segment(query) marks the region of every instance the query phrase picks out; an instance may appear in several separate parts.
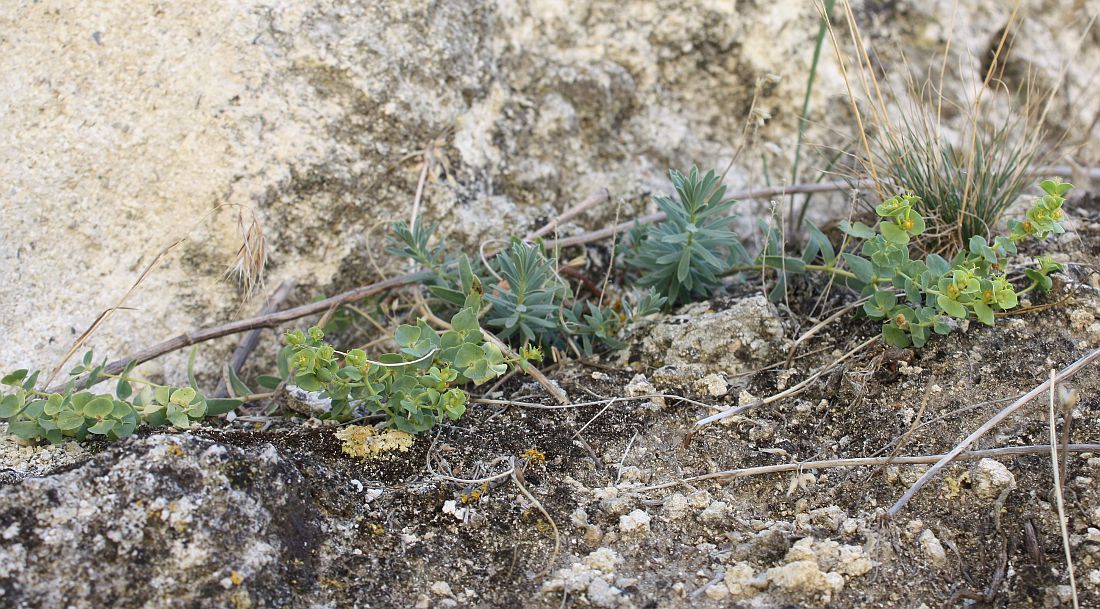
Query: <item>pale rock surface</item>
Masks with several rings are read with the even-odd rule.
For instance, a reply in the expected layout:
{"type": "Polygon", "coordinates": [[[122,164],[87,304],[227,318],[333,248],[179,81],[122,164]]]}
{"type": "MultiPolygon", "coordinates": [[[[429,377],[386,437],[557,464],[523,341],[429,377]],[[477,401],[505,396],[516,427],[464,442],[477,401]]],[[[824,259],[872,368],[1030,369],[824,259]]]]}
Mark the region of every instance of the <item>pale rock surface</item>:
{"type": "Polygon", "coordinates": [[[784,353],[789,345],[777,310],[765,297],[758,295],[732,302],[728,308],[717,311],[711,310],[711,303],[704,302],[686,306],[654,326],[643,340],[642,352],[656,363],[678,368],[702,368],[701,378],[708,374],[738,374],[750,369],[758,362],[784,353]]]}
{"type": "Polygon", "coordinates": [[[0,589],[0,605],[90,607],[182,604],[236,606],[245,601],[260,606],[274,604],[297,591],[316,564],[321,532],[313,501],[296,466],[282,459],[271,445],[247,451],[184,435],[156,435],[124,442],[66,471],[42,477],[25,477],[17,484],[0,487],[0,521],[11,523],[0,537],[0,564],[5,564],[0,589]]]}
{"type": "Polygon", "coordinates": [[[919,536],[918,541],[922,549],[934,566],[941,567],[946,564],[947,558],[945,549],[940,541],[931,529],[925,529],[919,536]]]}
{"type": "Polygon", "coordinates": [[[998,498],[1004,491],[1014,489],[1016,485],[1015,475],[1004,464],[996,460],[988,458],[983,458],[970,469],[970,476],[975,494],[982,499],[993,500],[998,498]]]}

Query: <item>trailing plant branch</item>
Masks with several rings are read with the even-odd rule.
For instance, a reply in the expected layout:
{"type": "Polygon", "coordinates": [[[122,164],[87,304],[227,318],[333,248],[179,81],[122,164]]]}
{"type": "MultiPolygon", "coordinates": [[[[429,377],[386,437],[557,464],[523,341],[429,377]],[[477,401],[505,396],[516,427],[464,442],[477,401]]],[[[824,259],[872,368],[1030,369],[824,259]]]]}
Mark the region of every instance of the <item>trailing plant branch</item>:
{"type": "MultiPolygon", "coordinates": [[[[795,462],[714,472],[640,488],[633,491],[638,493],[655,491],[708,480],[728,481],[738,478],[769,474],[832,468],[895,465],[917,465],[932,464],[945,457],[945,455],[917,455],[911,456],[877,457],[864,457],[795,462]]],[[[1049,445],[1014,446],[961,452],[955,460],[964,461],[973,461],[982,459],[1026,455],[1049,454],[1050,449],[1049,445]]],[[[1062,450],[1075,453],[1092,452],[1100,450],[1100,444],[1091,443],[1065,445],[1062,450]]]]}
{"type": "MultiPolygon", "coordinates": [[[[271,328],[287,322],[323,312],[332,307],[354,302],[376,294],[413,284],[431,277],[430,271],[407,274],[353,289],[323,300],[273,313],[210,327],[197,329],[153,345],[105,365],[102,371],[115,374],[119,373],[132,363],[140,364],[181,349],[218,338],[262,328],[271,328]]],[[[49,387],[48,392],[57,393],[64,391],[65,384],[49,387]]],[[[82,377],[77,380],[79,385],[88,379],[82,377]]],[[[92,385],[105,379],[99,377],[92,385]]]]}
{"type": "MultiPolygon", "coordinates": [[[[528,364],[528,360],[534,353],[529,351],[527,359],[514,351],[505,343],[491,333],[483,331],[484,338],[495,345],[508,358],[514,362],[523,362],[517,367],[530,376],[546,389],[549,394],[562,405],[568,405],[572,403],[567,394],[534,366],[528,364]]],[[[450,329],[451,324],[438,317],[427,307],[427,303],[421,299],[419,304],[420,310],[425,319],[439,328],[450,329]]]]}

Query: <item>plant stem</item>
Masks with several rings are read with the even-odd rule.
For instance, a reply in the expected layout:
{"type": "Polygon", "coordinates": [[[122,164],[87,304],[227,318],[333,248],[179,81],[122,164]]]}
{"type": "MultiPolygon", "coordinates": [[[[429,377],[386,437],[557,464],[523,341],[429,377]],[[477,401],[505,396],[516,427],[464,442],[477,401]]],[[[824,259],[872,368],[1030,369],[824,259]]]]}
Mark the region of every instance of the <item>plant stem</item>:
{"type": "MultiPolygon", "coordinates": [[[[206,341],[259,328],[268,328],[313,314],[321,313],[334,306],[339,306],[365,298],[369,296],[419,282],[432,277],[430,270],[404,275],[356,288],[324,300],[265,315],[212,327],[200,328],[154,345],[111,363],[104,368],[103,373],[119,373],[132,361],[136,361],[140,364],[171,352],[206,341]]],[[[64,385],[60,384],[50,388],[48,392],[61,393],[64,389],[64,385]]],[[[78,384],[86,380],[86,376],[78,379],[78,384]]]]}
{"type": "MultiPolygon", "coordinates": [[[[825,272],[837,276],[853,279],[859,278],[852,272],[837,268],[833,266],[823,265],[806,264],[803,268],[809,271],[825,272]]],[[[779,270],[772,266],[760,264],[762,265],[745,265],[732,267],[721,274],[721,276],[728,276],[739,272],[752,271],[763,271],[769,269],[779,270]]]]}

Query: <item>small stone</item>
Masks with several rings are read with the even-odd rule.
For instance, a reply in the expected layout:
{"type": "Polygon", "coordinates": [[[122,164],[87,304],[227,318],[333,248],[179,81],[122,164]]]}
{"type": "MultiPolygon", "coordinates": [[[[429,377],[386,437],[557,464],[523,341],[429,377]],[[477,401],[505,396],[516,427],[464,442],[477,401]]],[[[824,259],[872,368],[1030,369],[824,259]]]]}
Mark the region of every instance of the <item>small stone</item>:
{"type": "Polygon", "coordinates": [[[808,514],[810,522],[816,526],[822,527],[834,532],[838,530],[847,516],[839,506],[833,505],[827,507],[811,510],[808,514]]]}
{"type": "Polygon", "coordinates": [[[444,581],[436,581],[430,586],[430,590],[434,595],[439,596],[451,597],[453,594],[452,590],[448,583],[444,581]]]}
{"type": "Polygon", "coordinates": [[[925,529],[921,534],[919,538],[919,542],[924,552],[929,558],[934,566],[941,567],[946,564],[947,559],[945,550],[942,544],[932,531],[931,529],[925,529]]]}
{"type": "Polygon", "coordinates": [[[1069,313],[1070,325],[1072,329],[1079,332],[1084,331],[1090,327],[1096,320],[1094,316],[1089,312],[1083,309],[1074,309],[1069,313]]]}
{"type": "Polygon", "coordinates": [[[609,573],[613,572],[617,564],[623,560],[619,554],[610,548],[602,547],[595,550],[585,557],[584,564],[590,568],[609,573]]]}
{"type": "Polygon", "coordinates": [[[817,563],[811,560],[800,560],[767,570],[767,578],[771,585],[788,592],[813,596],[820,596],[824,602],[829,602],[833,593],[840,591],[844,585],[844,579],[842,575],[835,573],[826,573],[821,571],[817,563]]]}
{"type": "Polygon", "coordinates": [[[997,499],[1005,490],[1015,489],[1016,485],[1015,477],[1005,465],[993,459],[983,458],[971,468],[970,477],[973,483],[973,490],[978,497],[989,500],[997,499]]]}
{"type": "Polygon", "coordinates": [[[907,538],[911,540],[919,535],[925,530],[925,526],[923,520],[919,519],[913,519],[908,522],[905,527],[904,532],[907,538]]]}
{"type": "Polygon", "coordinates": [[[586,593],[589,602],[596,607],[600,607],[611,609],[618,607],[622,604],[622,590],[612,585],[603,578],[595,578],[588,586],[586,593]]]}
{"type": "MultiPolygon", "coordinates": [[[[644,374],[636,374],[633,378],[624,388],[626,395],[630,397],[636,397],[650,395],[655,395],[660,393],[644,374]]],[[[666,405],[664,397],[653,397],[652,401],[662,407],[666,405]]]]}
{"type": "Polygon", "coordinates": [[[1085,536],[1085,541],[1095,543],[1100,543],[1100,529],[1093,527],[1089,527],[1085,536]]]}
{"type": "Polygon", "coordinates": [[[641,533],[648,532],[651,518],[646,512],[640,509],[636,509],[629,513],[620,517],[619,526],[620,530],[624,533],[641,533]]]}
{"type": "Polygon", "coordinates": [[[837,563],[834,570],[839,573],[851,576],[858,576],[863,575],[870,571],[873,567],[873,563],[865,553],[861,546],[851,545],[840,545],[837,563]]]}
{"type": "Polygon", "coordinates": [[[713,373],[706,375],[695,384],[696,390],[703,394],[713,397],[720,397],[726,395],[729,390],[728,384],[723,376],[713,373]]]}
{"type": "Polygon", "coordinates": [[[787,553],[784,559],[787,562],[793,562],[805,560],[812,560],[820,565],[820,561],[817,558],[814,547],[816,540],[812,537],[805,537],[794,543],[787,553]]]}
{"type": "Polygon", "coordinates": [[[760,587],[766,583],[762,578],[757,578],[753,567],[746,563],[740,562],[727,569],[724,578],[725,585],[731,595],[738,598],[744,598],[755,594],[760,587]]]}
{"type": "Polygon", "coordinates": [[[725,599],[731,594],[725,583],[719,582],[707,587],[704,594],[709,598],[716,601],[721,601],[725,599]]]}
{"type": "Polygon", "coordinates": [[[677,520],[686,516],[689,512],[689,506],[687,498],[682,493],[675,493],[666,499],[663,506],[665,517],[670,520],[677,520]]]}
{"type": "Polygon", "coordinates": [[[691,508],[696,509],[702,509],[708,506],[711,502],[711,497],[708,491],[702,490],[703,491],[698,491],[688,496],[688,501],[691,508]]]}
{"type": "Polygon", "coordinates": [[[699,514],[699,519],[702,523],[713,526],[724,524],[726,521],[728,509],[728,503],[721,501],[713,501],[699,514]]]}

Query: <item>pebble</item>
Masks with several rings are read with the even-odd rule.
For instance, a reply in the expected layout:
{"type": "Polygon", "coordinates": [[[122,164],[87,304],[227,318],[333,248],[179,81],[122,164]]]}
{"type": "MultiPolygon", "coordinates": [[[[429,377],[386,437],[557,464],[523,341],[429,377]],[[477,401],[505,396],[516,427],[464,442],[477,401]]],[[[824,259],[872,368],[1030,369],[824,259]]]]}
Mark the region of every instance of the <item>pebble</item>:
{"type": "Polygon", "coordinates": [[[946,564],[947,558],[945,550],[942,544],[931,529],[925,529],[921,534],[918,540],[924,552],[929,558],[934,566],[941,567],[946,564]]]}
{"type": "Polygon", "coordinates": [[[713,501],[699,514],[699,519],[702,523],[710,525],[720,525],[726,522],[728,510],[728,503],[721,501],[713,501]]]}
{"type": "Polygon", "coordinates": [[[1010,490],[1016,487],[1015,477],[1007,467],[998,461],[988,458],[983,458],[971,468],[970,475],[974,492],[979,498],[991,500],[996,499],[1006,490],[1010,490]]]}
{"type": "Polygon", "coordinates": [[[666,518],[670,520],[678,520],[686,516],[689,512],[690,507],[687,499],[682,493],[675,493],[667,498],[664,503],[664,513],[666,518]]]}
{"type": "Polygon", "coordinates": [[[621,516],[619,522],[619,529],[624,533],[643,533],[649,531],[651,518],[646,512],[640,509],[636,509],[628,514],[621,516]]]}
{"type": "Polygon", "coordinates": [[[826,573],[822,571],[817,563],[811,560],[800,560],[767,570],[767,578],[771,585],[791,593],[818,596],[826,603],[830,601],[833,593],[838,592],[844,588],[844,577],[838,573],[826,573]]]}
{"type": "Polygon", "coordinates": [[[726,395],[729,390],[728,384],[724,377],[714,373],[706,375],[695,383],[696,390],[703,394],[713,397],[720,397],[726,395]]]}

